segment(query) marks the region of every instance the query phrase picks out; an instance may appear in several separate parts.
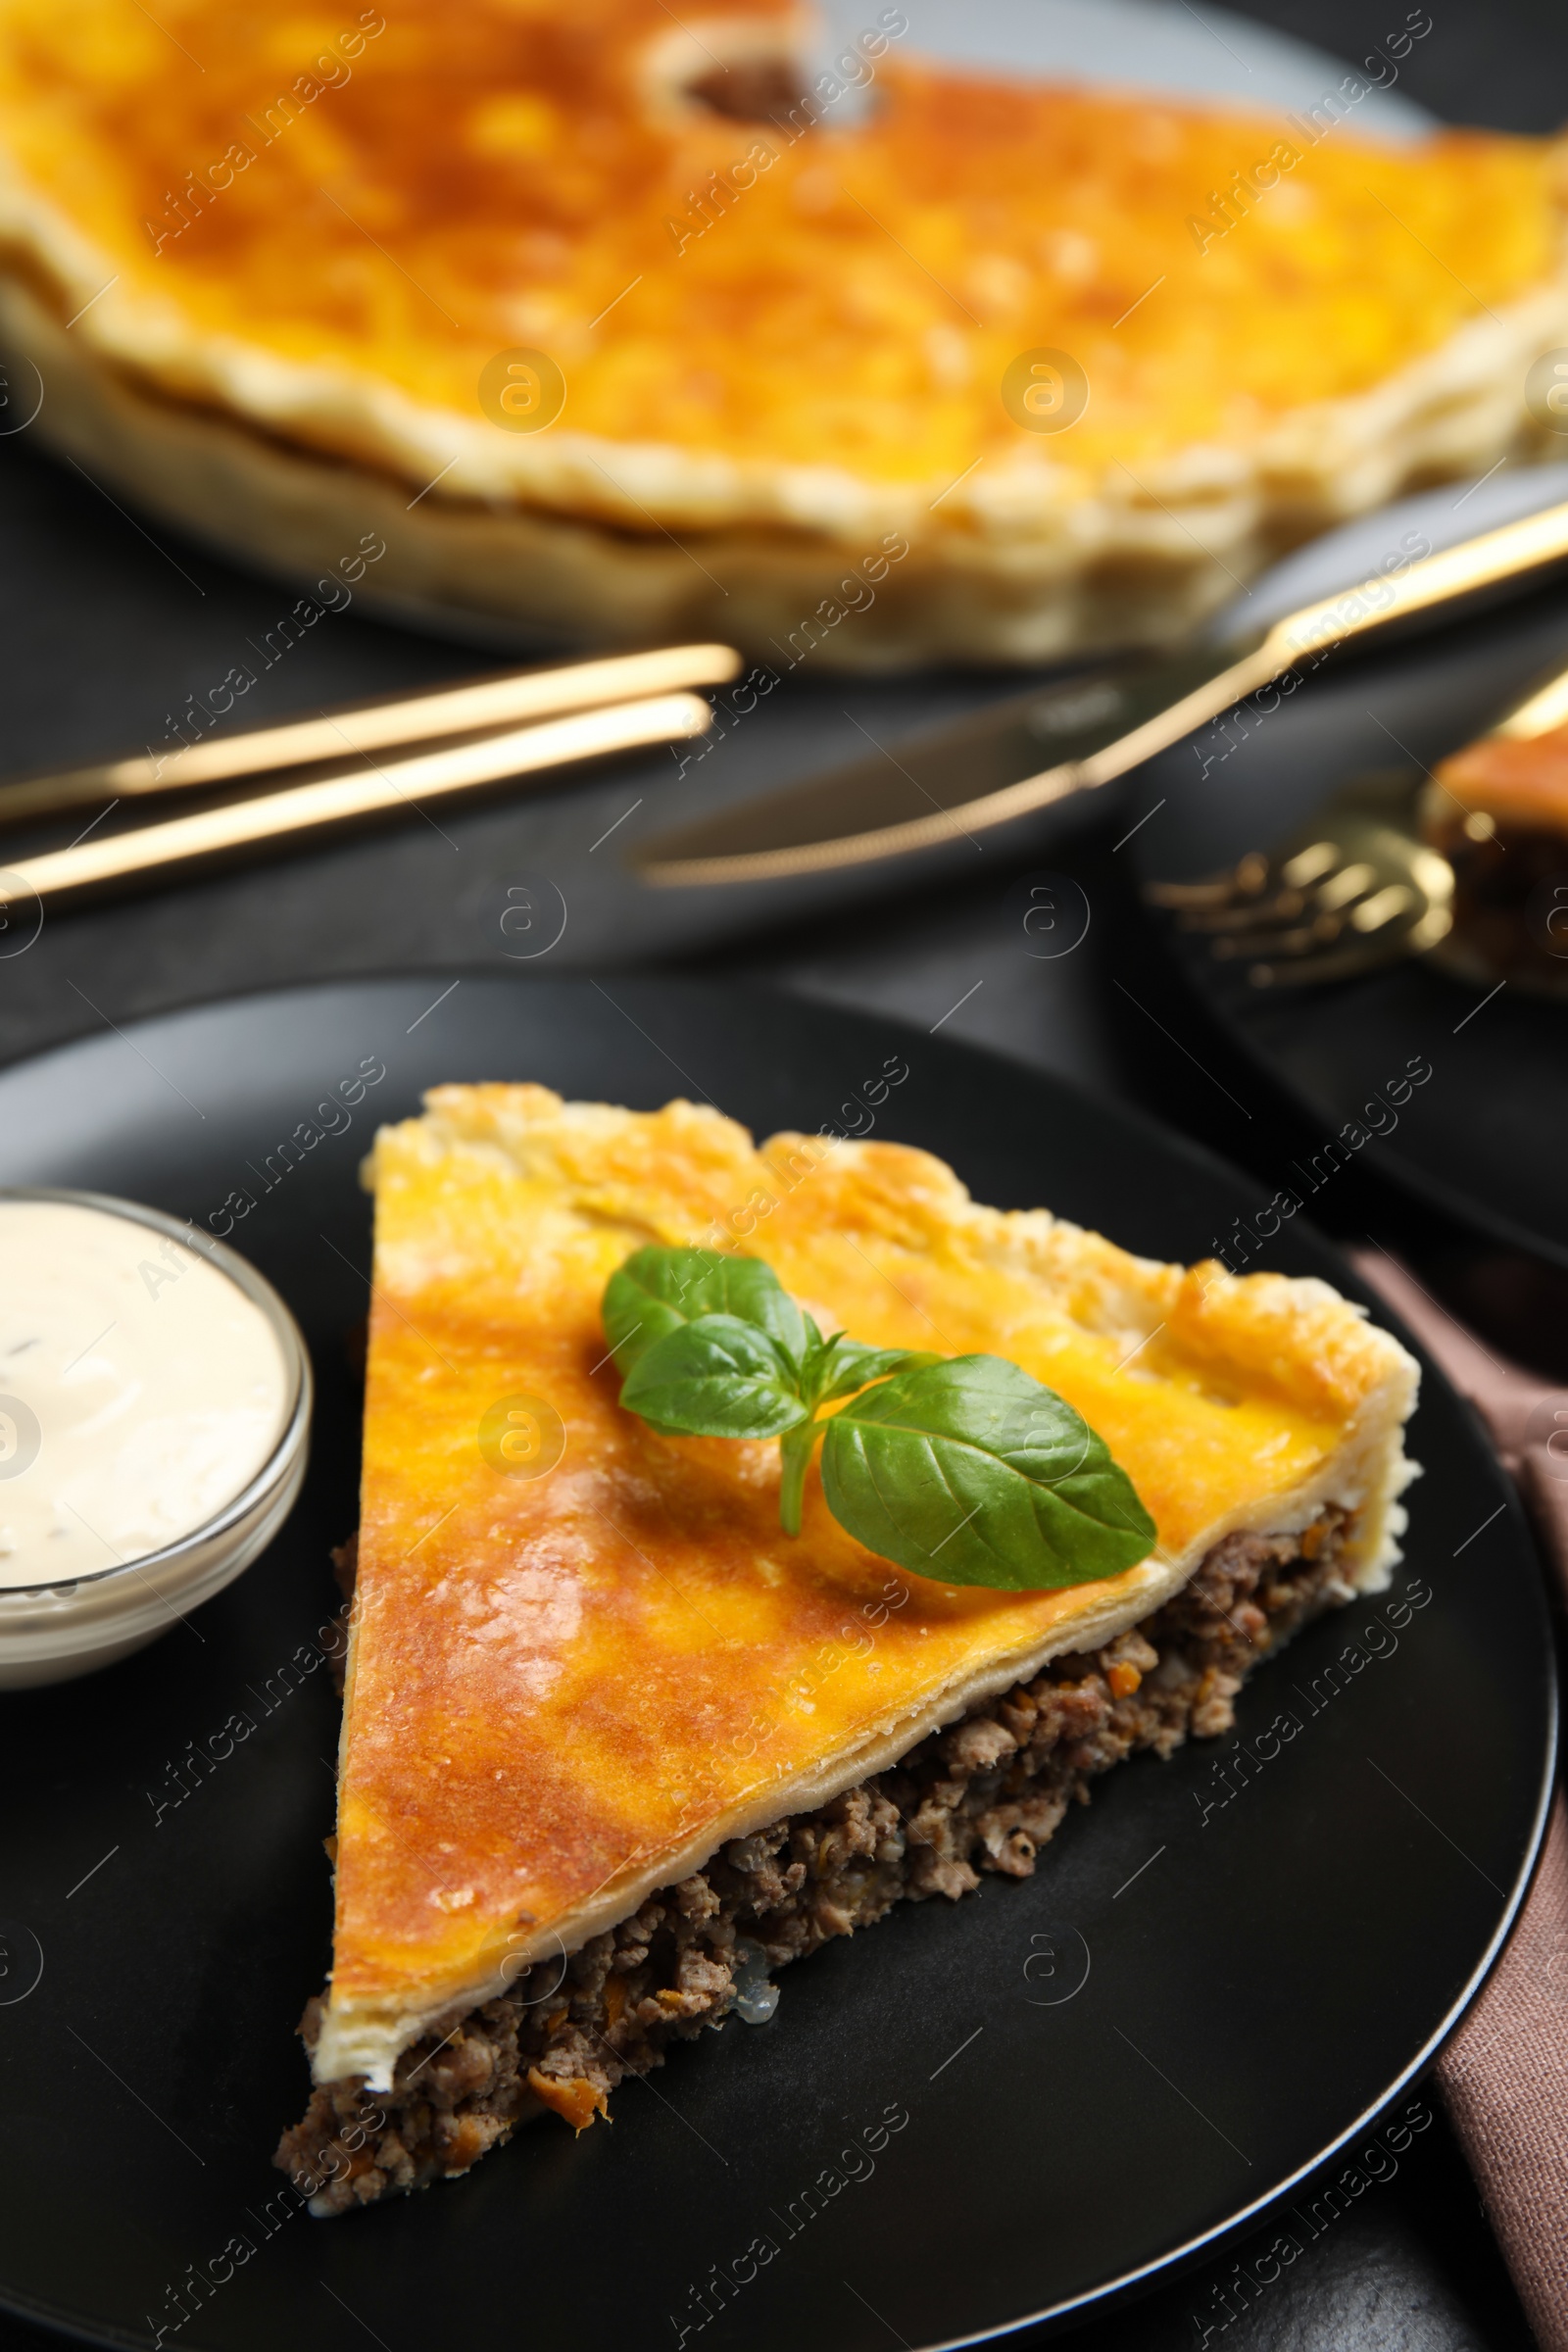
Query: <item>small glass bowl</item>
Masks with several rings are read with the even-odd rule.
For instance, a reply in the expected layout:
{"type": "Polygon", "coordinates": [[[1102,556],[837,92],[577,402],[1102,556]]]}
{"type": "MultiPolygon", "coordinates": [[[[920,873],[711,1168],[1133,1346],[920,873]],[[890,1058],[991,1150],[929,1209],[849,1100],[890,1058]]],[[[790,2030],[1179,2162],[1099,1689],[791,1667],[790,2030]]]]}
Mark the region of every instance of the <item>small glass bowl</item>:
{"type": "Polygon", "coordinates": [[[0,1189],[0,1200],[39,1200],[82,1206],[137,1223],[199,1251],[263,1312],[274,1333],[284,1361],[286,1388],[281,1427],[271,1453],[250,1482],[208,1521],[161,1550],[115,1567],[55,1585],[0,1587],[0,1690],[68,1680],[100,1669],[144,1646],[237,1578],[277,1534],[298,1496],[308,1461],[313,1384],[308,1352],[294,1318],[271,1285],[239,1253],[155,1208],[88,1191],[21,1187],[0,1189]]]}

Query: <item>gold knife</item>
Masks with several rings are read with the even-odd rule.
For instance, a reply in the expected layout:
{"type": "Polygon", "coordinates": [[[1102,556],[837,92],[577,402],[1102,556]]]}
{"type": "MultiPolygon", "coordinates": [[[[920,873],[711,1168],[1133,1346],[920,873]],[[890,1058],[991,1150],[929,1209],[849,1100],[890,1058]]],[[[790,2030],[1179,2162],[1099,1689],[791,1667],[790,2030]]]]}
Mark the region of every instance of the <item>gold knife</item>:
{"type": "Polygon", "coordinates": [[[1112,781],[1317,654],[1359,634],[1568,557],[1567,502],[1414,563],[1403,572],[1319,599],[1250,636],[1192,646],[1122,668],[1078,675],[897,747],[899,752],[875,755],[647,840],[628,852],[628,861],[644,882],[662,887],[712,886],[830,871],[924,850],[1019,817],[1112,781]]]}

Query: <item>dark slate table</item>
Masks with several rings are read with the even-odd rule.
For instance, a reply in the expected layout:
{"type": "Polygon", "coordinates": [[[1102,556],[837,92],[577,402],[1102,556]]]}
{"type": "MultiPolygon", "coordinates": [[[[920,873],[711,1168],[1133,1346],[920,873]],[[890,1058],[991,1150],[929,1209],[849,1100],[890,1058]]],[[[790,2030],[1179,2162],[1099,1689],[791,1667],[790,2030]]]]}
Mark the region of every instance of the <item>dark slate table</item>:
{"type": "MultiPolygon", "coordinates": [[[[671,754],[623,762],[570,788],[462,809],[149,896],[50,917],[30,949],[0,959],[0,1059],[182,1002],[302,978],[377,970],[679,968],[759,979],[965,1037],[1140,1102],[1268,1178],[1300,1140],[1289,1109],[1206,1033],[1138,918],[1111,810],[1050,850],[1049,864],[1085,892],[1094,918],[1080,949],[1053,963],[1020,955],[1007,886],[1040,858],[1023,840],[940,859],[876,900],[788,887],[748,901],[673,899],[631,889],[616,854],[638,832],[862,748],[861,726],[883,739],[992,697],[1011,682],[947,674],[880,684],[801,676],[683,774],[671,754]],[[564,932],[532,966],[519,956],[552,935],[564,905],[564,932]]],[[[244,660],[260,673],[240,711],[247,723],[471,671],[487,662],[470,649],[378,624],[358,606],[329,615],[266,668],[255,658],[294,595],[153,525],[153,537],[24,433],[0,441],[1,771],[14,773],[164,743],[180,709],[244,660]]],[[[1075,2332],[1086,2352],[1173,2352],[1218,2340],[1245,2352],[1517,2352],[1532,2340],[1432,2084],[1415,2094],[1420,2125],[1392,2171],[1386,2154],[1356,2168],[1362,2185],[1334,2220],[1308,2184],[1295,2220],[1266,2221],[1200,2267],[1075,2332]],[[1277,2278],[1267,2250],[1283,2221],[1304,2249],[1277,2278]]],[[[1568,109],[1568,17],[1543,0],[1446,0],[1407,64],[1404,87],[1446,119],[1533,131],[1555,128],[1568,109]]],[[[1347,1239],[1373,1230],[1440,1276],[1464,1244],[1366,1172],[1347,1181],[1334,1206],[1347,1239]]],[[[1250,13],[1353,61],[1403,19],[1381,0],[1250,0],[1250,13]]],[[[55,2339],[0,2319],[0,2352],[23,2352],[55,2339]]]]}

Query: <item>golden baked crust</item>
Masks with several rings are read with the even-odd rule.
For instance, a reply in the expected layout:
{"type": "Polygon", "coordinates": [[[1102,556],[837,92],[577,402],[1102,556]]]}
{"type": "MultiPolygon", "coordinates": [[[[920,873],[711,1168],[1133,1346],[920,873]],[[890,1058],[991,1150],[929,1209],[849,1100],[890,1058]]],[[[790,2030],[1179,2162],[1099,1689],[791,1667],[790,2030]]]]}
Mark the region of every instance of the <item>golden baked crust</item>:
{"type": "Polygon", "coordinates": [[[859,113],[836,73],[791,107],[801,24],[785,0],[738,0],[678,20],[658,1],[411,0],[395,12],[231,13],[213,0],[172,0],[155,24],[132,0],[0,0],[0,335],[44,373],[43,430],[196,529],[234,536],[285,569],[330,561],[370,520],[389,541],[376,591],[608,638],[717,629],[765,656],[831,597],[857,612],[820,632],[815,658],[858,667],[941,650],[1034,659],[1108,638],[1167,633],[1224,596],[1278,542],[1384,498],[1410,477],[1488,466],[1526,431],[1521,380],[1531,358],[1568,336],[1556,159],[1545,143],[1455,132],[1389,151],[1357,139],[1351,91],[1314,122],[953,74],[902,53],[895,8],[853,55],[874,102],[859,113]],[[546,431],[505,431],[476,390],[487,362],[518,348],[544,350],[564,374],[565,411],[546,431]],[[999,389],[1019,353],[1065,350],[1088,376],[1089,407],[1068,432],[1023,430],[999,389]],[[874,599],[840,585],[868,560],[885,564],[874,599]]]}
{"type": "Polygon", "coordinates": [[[678,1102],[652,1115],[562,1101],[540,1086],[438,1088],[423,1117],[381,1132],[375,1150],[376,1237],[358,1579],[342,1739],[334,1975],[314,2067],[320,2082],[360,2073],[384,2087],[397,2053],[443,2011],[472,2004],[530,1959],[578,1946],[734,1838],[853,1787],[943,1723],[1061,1652],[1101,1644],[1158,1606],[1230,1531],[1298,1532],[1330,1504],[1357,1515],[1343,1573],[1361,1588],[1382,1582],[1395,1555],[1415,1364],[1322,1283],[1156,1265],[1040,1212],[1006,1215],[975,1205],[948,1167],[917,1150],[783,1135],[760,1148],[718,1112],[678,1102]],[[631,1250],[648,1242],[735,1246],[765,1258],[809,1310],[876,1344],[1004,1352],[1074,1400],[1130,1473],[1159,1529],[1152,1557],[1120,1577],[1060,1592],[1004,1594],[911,1578],[859,1547],[828,1514],[813,1471],[800,1539],[780,1535],[774,1447],[663,1438],[620,1407],[599,1314],[604,1282],[631,1250]],[[565,1447],[546,1476],[504,1475],[479,1441],[486,1413],[521,1396],[559,1417],[565,1447]]]}

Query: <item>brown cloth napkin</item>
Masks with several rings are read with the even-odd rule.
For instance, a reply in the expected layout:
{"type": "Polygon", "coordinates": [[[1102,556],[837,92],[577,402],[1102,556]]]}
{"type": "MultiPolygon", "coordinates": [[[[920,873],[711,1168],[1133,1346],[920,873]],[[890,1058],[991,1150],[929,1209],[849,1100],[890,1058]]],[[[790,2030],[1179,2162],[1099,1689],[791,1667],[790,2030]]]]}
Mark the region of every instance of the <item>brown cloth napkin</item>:
{"type": "MultiPolygon", "coordinates": [[[[1568,1812],[1558,1788],[1541,1868],[1509,1942],[1490,1979],[1436,2065],[1437,2079],[1542,2352],[1568,2352],[1568,1812]]],[[[1504,1465],[1517,1481],[1544,1551],[1568,1601],[1568,1393],[1494,1355],[1432,1298],[1401,1264],[1378,1250],[1352,1252],[1358,1272],[1405,1319],[1457,1389],[1481,1411],[1504,1465]]]]}

